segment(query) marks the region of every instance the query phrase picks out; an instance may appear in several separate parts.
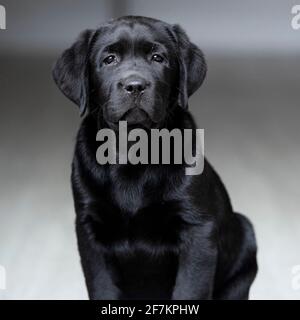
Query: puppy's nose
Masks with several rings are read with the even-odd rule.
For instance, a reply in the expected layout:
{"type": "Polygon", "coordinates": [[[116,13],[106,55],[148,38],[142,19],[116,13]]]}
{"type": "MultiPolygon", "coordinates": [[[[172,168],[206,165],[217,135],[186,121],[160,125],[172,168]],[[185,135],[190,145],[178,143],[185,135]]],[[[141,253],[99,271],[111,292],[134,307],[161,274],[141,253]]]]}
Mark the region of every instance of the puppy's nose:
{"type": "Polygon", "coordinates": [[[138,95],[142,93],[146,88],[147,83],[146,82],[144,79],[129,79],[131,80],[126,80],[124,84],[124,89],[130,94],[138,95]]]}

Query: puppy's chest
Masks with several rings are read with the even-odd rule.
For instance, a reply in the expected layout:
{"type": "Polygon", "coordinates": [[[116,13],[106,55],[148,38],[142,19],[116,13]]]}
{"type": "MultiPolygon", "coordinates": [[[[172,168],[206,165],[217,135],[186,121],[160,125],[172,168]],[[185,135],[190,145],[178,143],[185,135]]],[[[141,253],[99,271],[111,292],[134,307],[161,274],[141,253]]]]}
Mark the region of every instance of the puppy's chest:
{"type": "Polygon", "coordinates": [[[127,251],[131,253],[135,251],[150,251],[156,254],[161,252],[178,250],[182,230],[188,226],[183,219],[183,211],[182,201],[173,199],[166,201],[163,200],[163,195],[166,196],[165,184],[155,174],[143,171],[132,172],[133,167],[124,167],[122,172],[118,168],[116,172],[111,171],[110,183],[108,188],[106,189],[108,202],[105,206],[106,210],[99,212],[99,218],[95,228],[96,238],[100,243],[111,251],[118,251],[121,247],[123,252],[127,251]]]}
{"type": "Polygon", "coordinates": [[[177,251],[180,243],[180,234],[183,229],[187,227],[180,214],[179,206],[176,202],[172,202],[148,204],[148,206],[138,210],[134,215],[130,215],[124,211],[116,209],[101,213],[101,218],[94,229],[96,239],[102,245],[111,251],[120,251],[133,253],[135,250],[140,252],[149,251],[156,254],[168,251],[177,251]]]}

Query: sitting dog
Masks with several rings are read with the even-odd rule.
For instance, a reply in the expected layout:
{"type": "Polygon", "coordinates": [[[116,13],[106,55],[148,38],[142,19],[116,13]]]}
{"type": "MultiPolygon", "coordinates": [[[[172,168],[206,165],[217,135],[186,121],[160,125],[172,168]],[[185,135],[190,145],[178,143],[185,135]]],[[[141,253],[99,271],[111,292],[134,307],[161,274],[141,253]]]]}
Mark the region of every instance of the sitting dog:
{"type": "Polygon", "coordinates": [[[60,90],[79,107],[81,115],[85,115],[78,133],[72,167],[72,185],[76,214],[76,229],[81,260],[90,299],[248,299],[250,287],[257,273],[256,244],[253,228],[247,218],[233,211],[227,192],[219,177],[206,159],[202,175],[185,175],[184,164],[154,165],[110,164],[100,165],[96,160],[96,151],[99,144],[96,140],[96,134],[102,128],[110,128],[118,135],[118,122],[125,120],[130,128],[196,129],[195,123],[188,109],[188,98],[201,86],[206,74],[206,64],[202,51],[191,42],[181,27],[150,18],[134,16],[126,16],[109,22],[94,30],[85,30],[73,45],[62,54],[53,68],[53,77],[60,90]]]}

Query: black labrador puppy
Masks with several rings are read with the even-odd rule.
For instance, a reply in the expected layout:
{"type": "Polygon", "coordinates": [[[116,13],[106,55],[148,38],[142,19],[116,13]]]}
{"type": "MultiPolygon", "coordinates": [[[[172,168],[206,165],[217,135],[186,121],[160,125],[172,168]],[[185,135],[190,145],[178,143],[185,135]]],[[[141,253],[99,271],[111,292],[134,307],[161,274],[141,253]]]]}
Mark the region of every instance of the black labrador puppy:
{"type": "Polygon", "coordinates": [[[185,32],[177,25],[171,25],[155,19],[133,16],[127,16],[108,22],[97,29],[84,31],[75,43],[63,53],[54,66],[53,75],[56,84],[65,95],[79,106],[81,115],[86,114],[78,134],[72,168],[72,183],[76,214],[76,226],[80,255],[90,299],[247,299],[250,287],[257,273],[256,254],[256,243],[253,229],[247,218],[233,211],[226,191],[219,177],[206,160],[202,175],[185,175],[184,165],[134,165],[130,164],[98,165],[95,152],[99,146],[95,136],[100,128],[112,128],[118,135],[118,121],[123,120],[128,121],[128,127],[196,129],[192,116],[188,110],[188,97],[200,87],[206,75],[206,64],[202,53],[197,46],[190,42],[185,32]]]}

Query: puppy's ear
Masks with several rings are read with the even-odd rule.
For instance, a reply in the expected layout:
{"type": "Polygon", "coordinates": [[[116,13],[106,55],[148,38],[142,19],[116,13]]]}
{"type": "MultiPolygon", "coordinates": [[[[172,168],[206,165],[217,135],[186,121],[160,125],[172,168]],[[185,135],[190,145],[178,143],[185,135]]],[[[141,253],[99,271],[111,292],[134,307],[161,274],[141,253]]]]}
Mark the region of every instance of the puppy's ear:
{"type": "Polygon", "coordinates": [[[94,31],[90,30],[86,30],[80,34],[79,38],[76,41],[69,49],[65,50],[54,66],[52,72],[53,78],[58,87],[64,94],[67,97],[72,101],[79,106],[81,117],[85,113],[88,103],[88,57],[91,40],[93,37],[94,31]]]}
{"type": "Polygon", "coordinates": [[[188,97],[192,95],[202,84],[206,75],[207,68],[204,56],[202,52],[195,44],[191,43],[188,37],[183,29],[178,25],[174,25],[173,28],[177,41],[179,56],[179,98],[178,103],[181,107],[186,108],[188,107],[188,97]]]}

